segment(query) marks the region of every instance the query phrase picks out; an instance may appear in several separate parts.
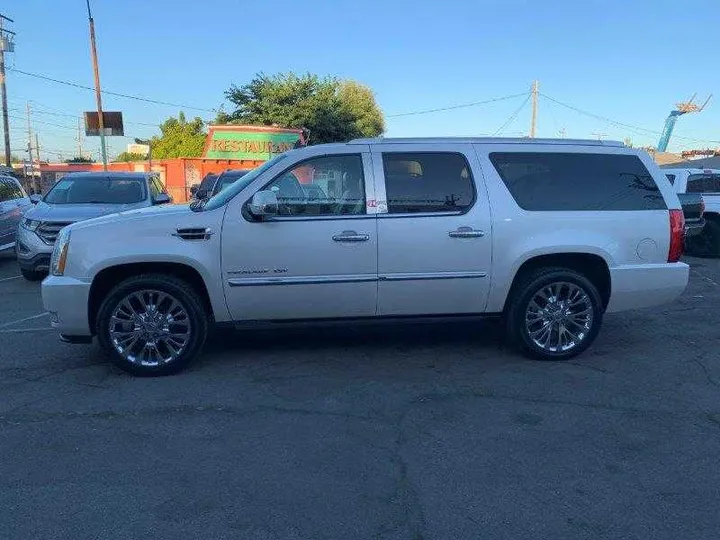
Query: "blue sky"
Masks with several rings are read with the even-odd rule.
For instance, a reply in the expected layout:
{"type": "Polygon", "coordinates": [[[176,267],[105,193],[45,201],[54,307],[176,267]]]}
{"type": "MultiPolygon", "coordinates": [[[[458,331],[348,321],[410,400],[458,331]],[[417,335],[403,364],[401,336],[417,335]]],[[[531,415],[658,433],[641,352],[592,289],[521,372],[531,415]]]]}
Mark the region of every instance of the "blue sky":
{"type": "MultiPolygon", "coordinates": [[[[715,43],[720,17],[718,0],[654,1],[457,0],[448,2],[416,0],[305,0],[199,2],[182,0],[93,0],[103,89],[213,110],[222,105],[227,87],[249,81],[256,72],[307,71],[355,79],[372,87],[387,118],[387,136],[478,135],[495,133],[523,103],[524,97],[437,113],[391,117],[395,114],[479,101],[527,92],[536,78],[543,94],[588,112],[658,133],[675,102],[698,92],[700,98],[718,94],[705,111],[680,118],[670,150],[720,146],[720,80],[715,43]]],[[[1,12],[16,21],[9,27],[17,32],[16,53],[7,55],[7,66],[92,86],[85,0],[5,0],[1,12]]],[[[20,156],[27,143],[25,103],[30,100],[44,158],[69,157],[77,147],[73,116],[94,108],[94,93],[7,72],[11,116],[11,146],[20,156]]],[[[581,114],[540,97],[537,136],[597,137],[630,138],[638,145],[655,145],[659,135],[613,125],[581,114]]],[[[158,131],[154,126],[179,109],[104,96],[105,110],[123,110],[128,136],[146,137],[158,131]]],[[[530,119],[529,102],[501,133],[512,136],[528,134],[530,119]]],[[[112,138],[111,153],[122,151],[129,139],[112,138]]],[[[186,114],[212,119],[212,112],[185,110],[186,114]]],[[[84,139],[84,147],[97,151],[98,139],[84,139]]]]}

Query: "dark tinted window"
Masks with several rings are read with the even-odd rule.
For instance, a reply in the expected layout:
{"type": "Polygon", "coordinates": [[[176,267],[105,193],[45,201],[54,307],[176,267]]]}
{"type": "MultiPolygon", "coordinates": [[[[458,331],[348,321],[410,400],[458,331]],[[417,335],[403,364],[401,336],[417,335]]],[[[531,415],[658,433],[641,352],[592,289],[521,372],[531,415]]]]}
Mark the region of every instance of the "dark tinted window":
{"type": "Polygon", "coordinates": [[[46,196],[44,201],[51,204],[131,204],[140,202],[145,199],[145,180],[141,178],[115,177],[75,176],[68,175],[57,182],[46,196]]]}
{"type": "Polygon", "coordinates": [[[383,153],[383,161],[388,209],[388,213],[412,213],[465,211],[473,204],[475,192],[469,165],[463,155],[455,153],[416,153],[383,153]]]}
{"type": "Polygon", "coordinates": [[[155,199],[162,191],[162,187],[157,180],[156,177],[151,177],[148,182],[152,199],[155,199]]]}
{"type": "Polygon", "coordinates": [[[690,193],[716,193],[720,192],[720,175],[716,174],[693,174],[688,177],[686,192],[690,193]]]}
{"type": "Polygon", "coordinates": [[[543,211],[624,210],[650,210],[667,208],[661,193],[651,175],[638,157],[631,155],[586,154],[580,153],[518,153],[490,153],[490,159],[510,192],[520,207],[526,210],[543,211]]]}
{"type": "Polygon", "coordinates": [[[213,195],[219,193],[231,185],[244,175],[250,171],[230,171],[222,174],[218,178],[213,191],[213,195]]]}
{"type": "Polygon", "coordinates": [[[672,174],[666,174],[666,176],[669,181],[671,185],[674,185],[676,177],[676,175],[672,174]]]}

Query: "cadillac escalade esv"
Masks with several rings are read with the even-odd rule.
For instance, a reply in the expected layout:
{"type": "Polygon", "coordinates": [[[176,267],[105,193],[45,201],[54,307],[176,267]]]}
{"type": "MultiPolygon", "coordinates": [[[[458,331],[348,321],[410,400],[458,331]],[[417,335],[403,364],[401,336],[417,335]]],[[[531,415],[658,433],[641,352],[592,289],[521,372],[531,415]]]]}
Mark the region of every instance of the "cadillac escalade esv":
{"type": "Polygon", "coordinates": [[[270,321],[274,323],[316,319],[373,319],[420,316],[501,315],[509,337],[526,353],[539,359],[565,359],[583,352],[595,339],[605,313],[664,304],[673,301],[687,286],[689,269],[683,262],[684,222],[678,198],[666,177],[645,152],[608,141],[467,138],[395,139],[388,138],[306,147],[278,155],[210,199],[187,206],[161,206],[129,211],[73,224],[60,230],[41,294],[53,325],[67,342],[88,342],[95,337],[114,363],[133,374],[165,374],[178,371],[199,355],[210,325],[270,321]]]}

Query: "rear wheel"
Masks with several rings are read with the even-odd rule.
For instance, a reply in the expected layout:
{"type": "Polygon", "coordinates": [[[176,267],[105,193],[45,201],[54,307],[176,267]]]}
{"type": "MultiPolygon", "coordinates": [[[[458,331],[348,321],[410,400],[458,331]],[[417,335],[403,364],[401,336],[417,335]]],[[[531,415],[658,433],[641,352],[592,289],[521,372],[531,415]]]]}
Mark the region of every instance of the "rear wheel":
{"type": "Polygon", "coordinates": [[[588,348],[597,336],[603,318],[603,304],[598,290],[588,278],[574,270],[563,268],[547,268],[538,270],[527,276],[515,287],[506,316],[506,323],[508,334],[519,347],[529,356],[543,360],[563,360],[576,356],[588,348]]]}
{"type": "Polygon", "coordinates": [[[41,281],[48,273],[43,272],[25,269],[21,269],[21,273],[23,277],[27,280],[32,282],[41,281]]]}
{"type": "Polygon", "coordinates": [[[103,301],[97,316],[96,327],[99,343],[114,364],[126,371],[136,375],[167,375],[180,371],[198,355],[206,338],[208,326],[208,317],[201,299],[192,287],[182,280],[170,276],[158,275],[142,275],[127,279],[114,288],[103,301]]]}
{"type": "Polygon", "coordinates": [[[716,257],[720,256],[720,220],[712,219],[708,219],[705,224],[701,233],[690,237],[686,239],[688,255],[703,257],[716,257]]]}

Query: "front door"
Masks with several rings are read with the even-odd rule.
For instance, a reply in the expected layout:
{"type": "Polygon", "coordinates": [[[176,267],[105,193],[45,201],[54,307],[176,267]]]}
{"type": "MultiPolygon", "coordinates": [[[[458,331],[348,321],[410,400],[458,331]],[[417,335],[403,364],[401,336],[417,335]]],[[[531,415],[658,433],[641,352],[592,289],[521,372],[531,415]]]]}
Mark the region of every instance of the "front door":
{"type": "Polygon", "coordinates": [[[478,160],[471,145],[417,145],[383,144],[373,147],[372,157],[376,181],[379,211],[378,216],[378,315],[416,315],[480,313],[484,311],[489,290],[491,261],[491,215],[478,160]]]}
{"type": "Polygon", "coordinates": [[[223,227],[222,244],[223,279],[229,308],[235,321],[354,317],[374,316],[376,312],[377,296],[377,225],[373,206],[367,202],[375,199],[369,153],[366,145],[357,145],[357,153],[330,154],[320,148],[314,151],[317,155],[292,163],[268,182],[249,192],[238,204],[228,206],[223,227]],[[279,215],[261,221],[253,220],[242,208],[255,192],[260,190],[275,190],[279,204],[279,215]]]}

